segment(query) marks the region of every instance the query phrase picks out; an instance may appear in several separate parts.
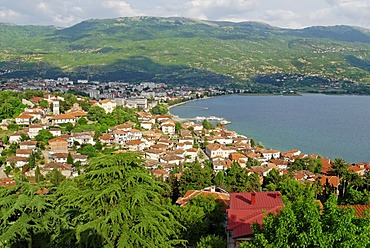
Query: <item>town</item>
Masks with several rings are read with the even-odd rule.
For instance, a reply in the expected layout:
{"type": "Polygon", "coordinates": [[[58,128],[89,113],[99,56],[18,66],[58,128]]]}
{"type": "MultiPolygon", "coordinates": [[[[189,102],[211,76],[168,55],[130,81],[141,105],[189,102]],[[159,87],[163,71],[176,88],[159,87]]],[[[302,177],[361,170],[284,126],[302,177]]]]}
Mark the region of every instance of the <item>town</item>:
{"type": "MultiPolygon", "coordinates": [[[[255,185],[250,192],[245,193],[247,187],[230,193],[223,188],[212,185],[181,191],[176,203],[181,206],[185,206],[197,195],[211,195],[225,204],[229,208],[227,225],[228,237],[228,247],[235,247],[253,235],[251,227],[254,222],[261,223],[264,216],[260,211],[275,212],[279,211],[282,205],[281,193],[274,188],[267,192],[261,192],[261,188],[274,174],[276,178],[288,175],[298,183],[314,185],[319,188],[323,199],[333,193],[337,195],[345,194],[342,185],[348,185],[348,181],[342,181],[341,176],[334,167],[342,161],[333,161],[315,154],[305,154],[298,150],[283,151],[266,149],[260,144],[256,144],[253,139],[227,129],[224,123],[210,121],[206,118],[191,121],[172,116],[169,111],[172,105],[211,96],[233,93],[232,90],[215,88],[169,87],[165,84],[146,82],[139,84],[132,84],[116,82],[103,83],[80,80],[75,84],[67,78],[60,78],[56,80],[15,81],[0,85],[3,92],[25,92],[26,97],[14,101],[12,107],[19,106],[19,114],[13,118],[2,116],[0,145],[2,166],[0,168],[0,186],[11,187],[16,185],[16,177],[20,174],[35,183],[45,179],[52,181],[59,177],[74,178],[84,173],[85,167],[91,159],[104,155],[111,155],[130,152],[138,153],[145,162],[145,168],[155,177],[162,181],[175,180],[180,181],[188,168],[195,164],[199,164],[203,170],[211,168],[215,176],[227,174],[236,167],[246,174],[255,185]],[[244,211],[252,207],[254,213],[247,218],[241,211],[240,205],[244,211]],[[242,201],[240,197],[245,197],[249,203],[242,201]],[[73,96],[70,92],[78,93],[73,96]],[[85,95],[78,95],[82,91],[85,95]]],[[[370,162],[348,165],[348,171],[354,177],[364,180],[369,177],[370,162]]],[[[369,210],[370,205],[362,205],[369,210]]],[[[16,98],[10,93],[9,98],[16,98]]]]}

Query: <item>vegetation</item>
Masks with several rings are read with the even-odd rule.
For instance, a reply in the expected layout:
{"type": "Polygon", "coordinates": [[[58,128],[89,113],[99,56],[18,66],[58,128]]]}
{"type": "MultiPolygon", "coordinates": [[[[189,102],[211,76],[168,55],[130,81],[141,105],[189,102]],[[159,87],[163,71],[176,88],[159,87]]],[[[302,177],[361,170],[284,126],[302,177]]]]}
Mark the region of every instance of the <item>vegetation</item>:
{"type": "MultiPolygon", "coordinates": [[[[258,75],[278,75],[288,73],[300,75],[322,75],[323,78],[364,82],[368,82],[370,77],[369,66],[370,37],[367,32],[358,28],[345,26],[325,27],[314,27],[298,30],[282,29],[259,23],[240,23],[204,21],[182,18],[138,17],[140,18],[123,18],[85,21],[71,27],[59,29],[53,27],[21,26],[1,24],[2,41],[0,45],[1,58],[0,71],[9,70],[1,77],[8,78],[32,77],[55,78],[59,76],[68,76],[72,79],[87,78],[94,80],[121,80],[133,82],[145,81],[166,82],[180,85],[185,83],[203,86],[213,84],[248,84],[258,75]]],[[[311,79],[304,81],[291,81],[291,85],[296,84],[306,85],[311,79]]],[[[254,83],[249,85],[252,91],[256,89],[254,83]]],[[[259,90],[263,90],[263,84],[259,90]]]]}
{"type": "Polygon", "coordinates": [[[299,198],[291,203],[287,202],[283,210],[276,216],[271,214],[264,218],[262,230],[256,223],[254,226],[255,239],[251,242],[246,242],[241,245],[242,248],[253,247],[286,247],[291,244],[294,247],[367,247],[370,243],[370,215],[363,218],[358,218],[355,214],[354,210],[350,208],[344,210],[337,207],[336,197],[333,194],[326,203],[323,211],[320,210],[320,206],[310,197],[299,198]]]}

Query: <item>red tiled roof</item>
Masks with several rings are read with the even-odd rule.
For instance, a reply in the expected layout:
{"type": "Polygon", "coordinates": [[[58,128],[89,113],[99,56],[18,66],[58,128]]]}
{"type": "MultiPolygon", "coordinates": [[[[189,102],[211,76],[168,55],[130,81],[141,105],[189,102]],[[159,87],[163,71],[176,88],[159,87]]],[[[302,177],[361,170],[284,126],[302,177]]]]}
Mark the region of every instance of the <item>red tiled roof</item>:
{"type": "Polygon", "coordinates": [[[283,206],[283,202],[280,195],[280,192],[248,192],[246,193],[234,193],[230,194],[230,209],[228,209],[228,222],[227,229],[233,231],[233,238],[236,238],[244,236],[252,235],[253,233],[251,226],[253,223],[257,223],[262,226],[262,221],[264,216],[271,212],[278,212],[283,206]]]}
{"type": "Polygon", "coordinates": [[[131,141],[126,142],[126,145],[130,146],[133,145],[139,145],[145,143],[140,140],[133,140],[131,141]]]}
{"type": "Polygon", "coordinates": [[[16,182],[13,180],[9,178],[2,178],[4,179],[0,179],[0,187],[3,187],[1,186],[9,188],[16,185],[16,182]]]}
{"type": "Polygon", "coordinates": [[[71,114],[62,114],[55,116],[52,118],[53,120],[62,119],[75,119],[76,117],[71,114]]]}
{"type": "Polygon", "coordinates": [[[17,117],[15,118],[20,119],[32,119],[33,117],[34,116],[24,113],[23,113],[17,117]]]}
{"type": "Polygon", "coordinates": [[[180,205],[181,206],[186,206],[191,199],[200,195],[205,196],[210,196],[214,197],[216,201],[222,202],[224,203],[226,207],[228,207],[230,203],[230,198],[229,193],[220,188],[216,188],[215,186],[211,186],[201,190],[188,190],[184,196],[185,197],[179,197],[176,203],[180,205]]]}
{"type": "Polygon", "coordinates": [[[370,211],[370,205],[338,205],[338,207],[343,209],[352,208],[354,209],[357,216],[358,217],[362,217],[363,213],[367,210],[370,211]]]}

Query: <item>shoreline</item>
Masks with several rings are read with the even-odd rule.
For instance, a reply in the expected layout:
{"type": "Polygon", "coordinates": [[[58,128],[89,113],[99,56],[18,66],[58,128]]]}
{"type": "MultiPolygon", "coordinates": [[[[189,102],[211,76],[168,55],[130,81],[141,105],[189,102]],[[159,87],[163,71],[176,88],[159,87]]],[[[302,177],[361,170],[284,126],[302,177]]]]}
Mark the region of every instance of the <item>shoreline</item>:
{"type": "MultiPolygon", "coordinates": [[[[210,98],[214,98],[218,96],[213,96],[211,97],[207,97],[196,99],[194,99],[187,101],[182,102],[171,106],[171,108],[174,107],[185,104],[189,102],[192,102],[200,100],[204,100],[210,98]]],[[[321,151],[317,153],[306,153],[302,150],[301,149],[302,153],[309,155],[310,154],[316,154],[322,157],[324,157],[332,159],[337,158],[330,156],[326,155],[322,155],[322,151],[321,151]]],[[[227,124],[223,126],[228,130],[237,132],[238,135],[249,137],[249,136],[231,128],[227,124]]],[[[365,163],[368,161],[356,160],[355,161],[345,159],[345,161],[349,163],[350,164],[365,163]]],[[[272,94],[263,95],[259,94],[255,95],[243,94],[231,94],[229,95],[254,96],[277,96],[272,94]]],[[[303,95],[325,95],[327,94],[313,93],[306,93],[303,95]]],[[[262,142],[263,144],[263,140],[256,140],[252,134],[250,138],[254,139],[256,143],[258,142],[262,142]]],[[[296,149],[300,150],[300,148],[295,147],[291,149],[296,149]]],[[[170,106],[169,109],[169,114],[173,115],[175,115],[170,112],[170,106]]],[[[221,116],[222,118],[226,118],[225,116],[221,116]]],[[[271,148],[272,146],[268,149],[274,149],[276,148],[271,148]]],[[[340,156],[336,156],[341,158],[343,158],[340,156]]],[[[354,96],[358,96],[356,95],[351,95],[354,96]]],[[[328,95],[326,96],[330,96],[332,95],[328,95]]]]}
{"type": "Polygon", "coordinates": [[[168,111],[171,115],[170,110],[171,108],[186,104],[188,103],[197,101],[202,100],[210,99],[215,97],[217,96],[210,96],[212,97],[205,96],[205,97],[197,99],[193,99],[185,101],[178,103],[177,103],[173,105],[168,106],[168,111]]]}

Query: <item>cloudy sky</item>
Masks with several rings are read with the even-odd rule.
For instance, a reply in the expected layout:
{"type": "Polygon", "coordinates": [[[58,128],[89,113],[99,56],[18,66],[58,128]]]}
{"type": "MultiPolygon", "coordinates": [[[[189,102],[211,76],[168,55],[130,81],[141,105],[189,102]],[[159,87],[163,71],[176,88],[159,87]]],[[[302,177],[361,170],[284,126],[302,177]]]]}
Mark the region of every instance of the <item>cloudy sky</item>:
{"type": "Polygon", "coordinates": [[[0,0],[0,22],[20,24],[32,24],[66,26],[70,26],[84,20],[94,18],[110,18],[141,15],[150,16],[180,16],[208,20],[249,21],[261,21],[278,27],[299,28],[316,25],[337,25],[342,24],[370,28],[370,0],[247,0],[0,0]]]}

